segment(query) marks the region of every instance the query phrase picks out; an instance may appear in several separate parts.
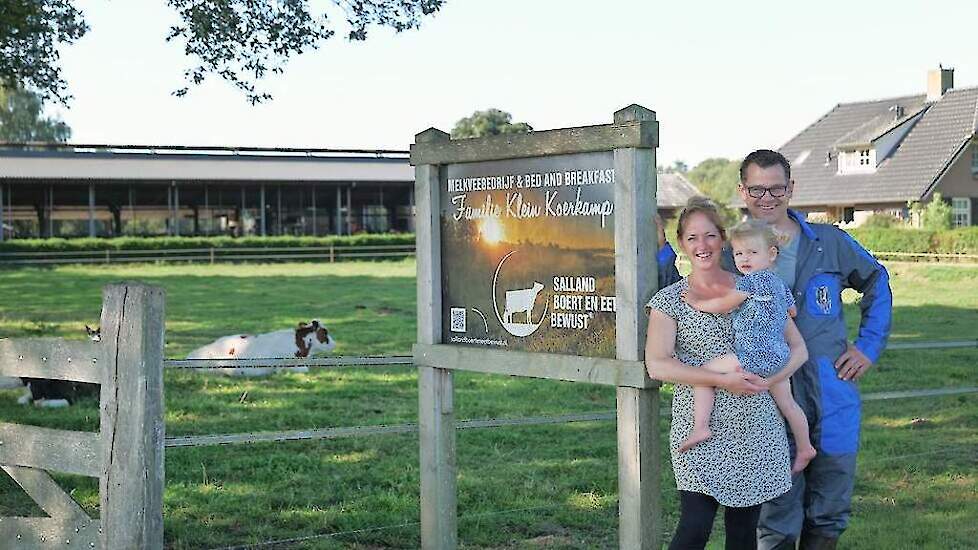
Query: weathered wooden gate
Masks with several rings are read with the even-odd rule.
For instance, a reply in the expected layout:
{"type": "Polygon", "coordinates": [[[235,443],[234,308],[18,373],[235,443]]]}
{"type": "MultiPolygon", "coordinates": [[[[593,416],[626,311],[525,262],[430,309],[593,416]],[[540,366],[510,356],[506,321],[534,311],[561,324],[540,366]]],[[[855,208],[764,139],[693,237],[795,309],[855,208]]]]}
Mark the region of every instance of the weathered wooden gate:
{"type": "Polygon", "coordinates": [[[51,548],[154,549],[163,547],[162,495],[164,482],[163,359],[164,331],[164,290],[139,284],[111,284],[104,289],[101,322],[102,342],[70,341],[58,338],[0,339],[0,376],[28,377],[100,384],[100,429],[98,433],[61,430],[0,422],[0,465],[50,517],[0,517],[0,544],[3,548],[22,549],[51,548]],[[100,518],[93,519],[50,477],[48,470],[99,478],[100,518]]]}

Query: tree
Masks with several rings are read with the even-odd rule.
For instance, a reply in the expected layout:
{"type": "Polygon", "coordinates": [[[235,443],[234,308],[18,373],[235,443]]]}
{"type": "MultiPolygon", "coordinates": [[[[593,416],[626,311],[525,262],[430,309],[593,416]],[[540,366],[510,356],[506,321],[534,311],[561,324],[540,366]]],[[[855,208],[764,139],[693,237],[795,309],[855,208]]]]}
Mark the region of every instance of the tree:
{"type": "Polygon", "coordinates": [[[703,161],[684,175],[705,195],[714,200],[720,207],[720,213],[723,220],[728,227],[740,220],[740,213],[735,209],[729,208],[729,204],[734,197],[739,183],[739,163],[725,158],[711,158],[703,161]]]}
{"type": "Polygon", "coordinates": [[[63,121],[43,116],[41,99],[37,94],[19,87],[6,87],[0,86],[0,141],[17,142],[31,142],[35,141],[54,142],[65,142],[70,138],[71,130],[63,121]]]}
{"type": "Polygon", "coordinates": [[[526,122],[513,123],[511,114],[495,108],[491,108],[484,111],[476,111],[470,116],[457,121],[451,133],[451,137],[456,139],[481,137],[494,135],[532,132],[532,127],[526,122]]]}
{"type": "Polygon", "coordinates": [[[941,193],[934,193],[933,197],[926,205],[922,205],[918,202],[914,202],[908,203],[912,212],[917,216],[923,229],[938,231],[952,228],[952,208],[950,204],[942,198],[941,193]]]}
{"type": "MultiPolygon", "coordinates": [[[[256,84],[269,73],[280,74],[291,56],[316,48],[337,33],[331,28],[333,20],[344,20],[349,26],[347,40],[366,41],[368,26],[390,27],[398,32],[420,27],[421,19],[438,11],[445,0],[324,0],[315,3],[324,7],[314,11],[309,0],[166,0],[178,13],[181,23],[172,27],[166,37],[167,42],[183,42],[185,54],[198,61],[183,73],[188,84],[173,93],[179,96],[187,95],[190,86],[201,84],[210,75],[217,75],[241,90],[252,104],[271,99],[271,95],[258,89],[256,84]]],[[[56,46],[70,43],[84,35],[88,28],[81,13],[73,5],[74,0],[0,0],[0,80],[19,83],[37,90],[43,100],[53,98],[63,103],[67,100],[67,85],[61,77],[56,46]]]]}
{"type": "Polygon", "coordinates": [[[726,205],[733,199],[739,180],[739,163],[725,158],[710,158],[701,162],[692,169],[686,173],[687,178],[704,194],[721,204],[726,205]]]}
{"type": "Polygon", "coordinates": [[[14,86],[18,84],[27,85],[37,90],[42,100],[55,99],[63,103],[68,99],[67,86],[61,77],[59,63],[58,45],[69,44],[83,36],[88,30],[81,12],[74,7],[71,0],[0,0],[0,85],[14,86]]]}

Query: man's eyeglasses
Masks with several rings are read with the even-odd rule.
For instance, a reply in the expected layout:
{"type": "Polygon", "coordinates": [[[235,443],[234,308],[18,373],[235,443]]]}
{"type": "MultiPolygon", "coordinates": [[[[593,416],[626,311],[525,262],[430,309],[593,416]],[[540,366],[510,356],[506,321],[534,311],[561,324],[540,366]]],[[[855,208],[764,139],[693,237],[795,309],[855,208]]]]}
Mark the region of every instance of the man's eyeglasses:
{"type": "Polygon", "coordinates": [[[751,186],[744,187],[747,193],[750,197],[757,199],[764,197],[765,193],[769,193],[774,198],[780,198],[785,196],[787,191],[787,185],[779,185],[771,187],[751,186]]]}

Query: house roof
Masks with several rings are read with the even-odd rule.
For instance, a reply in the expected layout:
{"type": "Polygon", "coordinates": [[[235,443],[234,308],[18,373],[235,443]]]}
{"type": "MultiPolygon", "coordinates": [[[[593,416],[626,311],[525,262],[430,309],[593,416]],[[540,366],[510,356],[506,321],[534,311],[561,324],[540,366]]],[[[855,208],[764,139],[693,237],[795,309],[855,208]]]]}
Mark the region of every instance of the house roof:
{"type": "Polygon", "coordinates": [[[657,206],[660,208],[677,208],[684,207],[690,197],[702,194],[695,186],[679,173],[665,173],[661,172],[657,174],[657,206]]]}
{"type": "Polygon", "coordinates": [[[791,205],[796,206],[917,201],[925,197],[963,147],[967,145],[978,130],[978,88],[950,89],[938,100],[928,104],[924,94],[863,102],[839,104],[789,141],[779,150],[792,164],[792,176],[796,183],[791,205]],[[905,122],[922,110],[923,114],[891,155],[880,163],[874,173],[839,175],[838,170],[838,150],[840,145],[858,142],[868,143],[905,122]],[[896,104],[903,107],[904,116],[897,121],[893,108],[896,104]]]}

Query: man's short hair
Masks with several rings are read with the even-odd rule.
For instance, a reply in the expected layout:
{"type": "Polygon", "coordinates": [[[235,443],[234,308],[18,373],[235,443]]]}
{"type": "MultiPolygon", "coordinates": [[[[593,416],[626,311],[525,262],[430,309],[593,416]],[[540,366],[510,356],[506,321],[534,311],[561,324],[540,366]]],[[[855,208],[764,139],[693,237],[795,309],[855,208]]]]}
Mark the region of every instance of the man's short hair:
{"type": "Polygon", "coordinates": [[[765,149],[759,149],[747,155],[741,163],[739,171],[740,179],[741,183],[746,183],[746,172],[749,165],[754,164],[763,169],[778,165],[782,166],[786,176],[786,182],[791,180],[790,165],[788,161],[783,155],[776,151],[765,149]]]}

